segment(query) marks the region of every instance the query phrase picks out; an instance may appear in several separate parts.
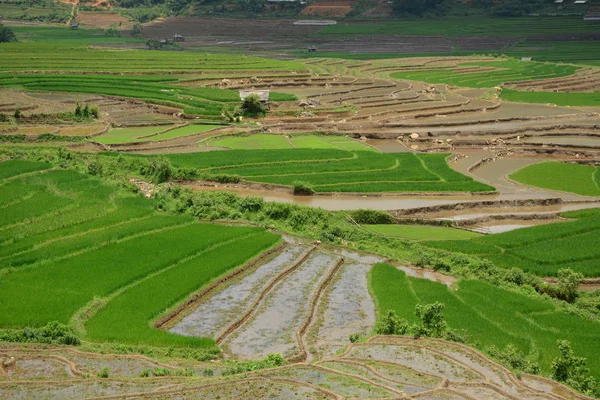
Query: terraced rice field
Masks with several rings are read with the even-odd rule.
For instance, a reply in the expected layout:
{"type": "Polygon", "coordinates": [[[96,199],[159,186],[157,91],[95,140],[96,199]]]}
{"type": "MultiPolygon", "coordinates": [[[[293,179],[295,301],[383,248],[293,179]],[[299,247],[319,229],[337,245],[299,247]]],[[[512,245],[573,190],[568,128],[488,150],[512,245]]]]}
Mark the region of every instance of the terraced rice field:
{"type": "Polygon", "coordinates": [[[475,351],[462,345],[443,341],[394,337],[372,337],[365,343],[351,345],[343,352],[312,365],[300,364],[250,372],[242,376],[225,376],[226,366],[219,363],[205,363],[166,357],[159,360],[137,355],[99,354],[59,347],[45,346],[41,348],[23,349],[8,345],[0,346],[0,359],[10,365],[1,369],[4,378],[0,383],[1,397],[20,399],[36,397],[63,398],[73,396],[94,397],[109,396],[122,397],[128,394],[132,397],[171,399],[196,397],[206,399],[231,398],[260,398],[277,397],[293,399],[326,399],[353,398],[358,394],[361,398],[462,399],[467,398],[490,399],[573,399],[578,397],[565,387],[540,377],[524,374],[521,379],[515,378],[509,371],[475,351]],[[108,378],[79,378],[85,374],[95,376],[104,369],[110,372],[108,378]],[[208,369],[213,373],[213,377],[181,376],[184,371],[199,375],[208,369]],[[162,374],[152,377],[153,370],[162,374]]]}
{"type": "Polygon", "coordinates": [[[200,224],[187,217],[154,214],[150,204],[140,198],[116,195],[113,189],[97,180],[72,171],[50,169],[50,164],[13,161],[0,162],[3,191],[0,201],[3,211],[0,221],[0,239],[5,245],[0,252],[2,279],[0,325],[7,327],[42,326],[51,321],[75,324],[93,340],[162,345],[214,346],[214,341],[206,338],[186,338],[150,328],[149,322],[159,317],[162,313],[212,281],[242,265],[279,241],[279,237],[261,229],[200,224]],[[103,308],[96,314],[98,304],[103,308]]]}
{"type": "Polygon", "coordinates": [[[352,151],[377,151],[373,148],[362,142],[346,137],[340,136],[304,135],[277,135],[256,134],[248,136],[226,136],[210,139],[205,142],[207,146],[223,147],[231,149],[291,149],[295,148],[332,149],[352,151]]]}
{"type": "Polygon", "coordinates": [[[387,224],[385,225],[362,225],[366,229],[375,232],[384,236],[418,241],[429,240],[462,240],[474,238],[479,234],[469,231],[445,227],[418,225],[387,224]]]}
{"type": "Polygon", "coordinates": [[[307,181],[317,192],[387,192],[468,191],[486,191],[494,189],[475,181],[450,169],[447,164],[445,154],[413,154],[409,153],[381,154],[368,151],[349,152],[340,150],[314,149],[296,149],[292,150],[217,151],[199,154],[176,154],[168,156],[174,166],[198,169],[199,173],[236,175],[247,181],[284,185],[292,185],[296,181],[307,181]],[[281,166],[286,166],[283,174],[281,166]]]}
{"type": "Polygon", "coordinates": [[[527,185],[549,189],[565,191],[587,196],[600,196],[600,168],[589,165],[571,164],[551,162],[547,162],[529,166],[517,171],[510,175],[511,179],[527,185]]]}
{"type": "Polygon", "coordinates": [[[188,125],[186,126],[155,126],[141,127],[119,128],[112,129],[104,134],[94,138],[94,141],[105,144],[139,143],[144,142],[160,141],[197,134],[221,127],[220,125],[188,125]]]}
{"type": "MultiPolygon", "coordinates": [[[[466,332],[469,343],[476,343],[480,349],[486,349],[490,344],[502,348],[510,343],[524,353],[535,357],[544,371],[550,372],[552,360],[559,354],[555,345],[556,341],[568,337],[576,354],[595,354],[599,351],[597,341],[591,339],[600,327],[598,322],[590,321],[558,310],[552,302],[533,298],[478,281],[463,280],[458,283],[455,291],[444,285],[426,280],[407,277],[405,273],[393,266],[385,264],[378,264],[373,267],[370,277],[371,286],[378,308],[382,312],[393,310],[399,316],[411,322],[415,321],[414,309],[416,304],[429,304],[438,300],[445,304],[444,315],[450,328],[466,332]]],[[[596,359],[588,359],[588,365],[592,374],[597,378],[600,374],[600,362],[596,359]]]]}
{"type": "Polygon", "coordinates": [[[560,268],[570,268],[589,277],[595,277],[600,275],[597,261],[600,254],[597,237],[600,226],[600,218],[595,213],[572,214],[577,220],[538,226],[526,228],[504,233],[479,237],[468,241],[457,241],[425,242],[429,246],[452,251],[478,255],[492,261],[497,265],[508,268],[519,268],[543,276],[555,276],[560,268]]]}
{"type": "Polygon", "coordinates": [[[194,303],[193,307],[184,311],[182,317],[174,318],[168,331],[191,336],[212,336],[230,355],[243,359],[253,359],[262,358],[272,353],[280,353],[291,361],[301,361],[333,354],[344,346],[349,335],[354,332],[369,332],[374,324],[375,310],[367,289],[367,273],[371,265],[380,259],[338,249],[321,248],[309,243],[303,243],[288,237],[286,246],[247,274],[220,286],[212,293],[194,303]]]}

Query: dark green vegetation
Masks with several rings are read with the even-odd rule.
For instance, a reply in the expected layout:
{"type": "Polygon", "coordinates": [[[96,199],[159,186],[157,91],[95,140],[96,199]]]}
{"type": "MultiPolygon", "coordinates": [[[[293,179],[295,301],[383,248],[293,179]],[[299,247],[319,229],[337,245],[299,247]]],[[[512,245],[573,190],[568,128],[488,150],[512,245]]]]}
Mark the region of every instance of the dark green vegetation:
{"type": "Polygon", "coordinates": [[[449,168],[446,162],[446,154],[414,154],[408,153],[384,154],[365,151],[350,152],[339,150],[303,149],[291,150],[256,150],[250,151],[238,150],[191,154],[175,154],[166,156],[175,167],[194,169],[201,175],[233,175],[249,181],[285,185],[289,186],[300,180],[310,185],[316,192],[383,192],[460,191],[485,191],[494,190],[490,186],[477,182],[449,168]]]}
{"type": "Polygon", "coordinates": [[[562,65],[549,63],[525,62],[513,59],[488,62],[475,62],[459,64],[459,66],[475,66],[496,68],[493,70],[486,70],[482,72],[474,72],[464,73],[456,72],[451,68],[442,67],[394,73],[392,77],[400,79],[407,79],[420,81],[424,81],[430,83],[445,83],[462,87],[467,87],[484,88],[498,86],[505,82],[552,78],[566,76],[573,74],[579,68],[569,65],[562,65]]]}
{"type": "Polygon", "coordinates": [[[516,181],[527,185],[549,189],[558,190],[589,196],[600,196],[600,168],[589,165],[573,164],[554,162],[545,162],[526,167],[511,174],[510,178],[516,181]]]}
{"type": "Polygon", "coordinates": [[[1,0],[0,6],[2,17],[6,19],[14,19],[31,21],[62,23],[69,21],[71,11],[71,5],[59,2],[55,2],[51,0],[37,0],[33,1],[19,0],[1,0]]]}
{"type": "Polygon", "coordinates": [[[508,268],[519,268],[541,276],[556,276],[559,270],[563,268],[568,268],[581,273],[585,276],[594,277],[600,276],[598,236],[600,232],[600,215],[588,211],[574,214],[564,214],[568,217],[581,218],[574,221],[544,225],[520,229],[504,233],[484,236],[467,241],[441,241],[424,242],[427,246],[450,251],[476,255],[493,261],[496,265],[508,268]]]}
{"type": "Polygon", "coordinates": [[[579,17],[559,16],[561,17],[528,17],[507,19],[497,18],[452,17],[429,19],[418,19],[377,22],[370,22],[358,24],[340,24],[329,26],[319,32],[319,36],[334,35],[344,36],[353,35],[426,35],[459,36],[500,36],[523,37],[537,35],[568,34],[584,33],[598,29],[594,21],[585,22],[579,17]]]}
{"type": "Polygon", "coordinates": [[[593,356],[600,351],[600,343],[597,339],[600,323],[590,321],[562,311],[549,301],[537,296],[475,280],[462,280],[457,283],[457,289],[453,290],[442,284],[420,279],[407,277],[404,272],[390,265],[378,264],[373,267],[370,276],[370,284],[380,315],[390,310],[410,323],[419,322],[415,312],[416,305],[440,302],[446,305],[443,314],[449,328],[462,332],[468,343],[486,351],[489,347],[504,348],[509,345],[514,346],[531,360],[536,362],[546,374],[550,374],[552,362],[559,354],[556,344],[557,340],[568,338],[572,343],[575,354],[587,356],[591,373],[596,379],[600,378],[600,359],[593,356]]]}
{"type": "Polygon", "coordinates": [[[0,326],[12,328],[27,326],[40,327],[53,320],[87,329],[87,337],[99,341],[114,341],[137,344],[211,347],[215,345],[211,339],[183,337],[152,329],[149,323],[190,294],[226,272],[242,264],[277,242],[278,236],[260,229],[198,224],[191,217],[156,214],[148,201],[136,196],[126,195],[94,178],[70,170],[52,169],[50,164],[18,161],[0,162],[1,194],[0,240],[3,244],[0,253],[0,326]]]}

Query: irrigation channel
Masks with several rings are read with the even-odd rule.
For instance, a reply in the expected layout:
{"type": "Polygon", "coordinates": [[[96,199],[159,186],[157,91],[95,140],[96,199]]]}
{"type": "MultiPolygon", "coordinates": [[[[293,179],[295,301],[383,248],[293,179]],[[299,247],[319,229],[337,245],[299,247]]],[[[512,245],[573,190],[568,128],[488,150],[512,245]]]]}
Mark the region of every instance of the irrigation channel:
{"type": "MultiPolygon", "coordinates": [[[[494,158],[494,152],[487,151],[466,151],[454,162],[450,164],[452,168],[477,180],[493,186],[497,189],[497,194],[487,195],[458,195],[447,193],[415,194],[395,194],[391,193],[373,194],[316,194],[312,196],[295,196],[287,189],[268,187],[261,188],[259,184],[236,184],[192,183],[188,184],[195,190],[224,190],[231,191],[241,196],[261,196],[265,201],[289,203],[335,211],[365,209],[386,210],[398,217],[398,222],[402,223],[402,218],[450,221],[453,225],[483,233],[499,233],[530,226],[561,221],[560,213],[569,211],[600,207],[600,201],[597,197],[583,196],[560,191],[536,188],[520,184],[508,178],[510,174],[524,167],[541,162],[557,159],[538,155],[526,157],[516,155],[508,157],[494,158]]],[[[370,143],[377,148],[379,140],[374,140],[370,143]]],[[[390,146],[385,139],[384,147],[390,146]]]]}

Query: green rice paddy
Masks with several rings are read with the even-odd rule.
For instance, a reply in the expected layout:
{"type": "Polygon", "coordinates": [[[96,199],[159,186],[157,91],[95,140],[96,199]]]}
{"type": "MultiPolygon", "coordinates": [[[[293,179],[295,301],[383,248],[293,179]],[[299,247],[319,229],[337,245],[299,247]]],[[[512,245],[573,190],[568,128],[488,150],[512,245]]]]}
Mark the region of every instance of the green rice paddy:
{"type": "Polygon", "coordinates": [[[151,141],[158,141],[191,135],[218,128],[221,125],[190,125],[178,127],[164,126],[135,127],[123,128],[115,128],[102,135],[95,137],[94,141],[105,144],[112,144],[131,143],[151,141]]]}
{"type": "Polygon", "coordinates": [[[183,337],[150,328],[150,323],[168,309],[219,276],[243,264],[279,241],[279,236],[257,228],[201,224],[188,217],[156,214],[147,200],[118,193],[98,180],[69,170],[49,170],[49,164],[18,161],[0,162],[1,187],[0,206],[4,210],[0,215],[0,262],[0,326],[7,328],[44,325],[52,321],[67,323],[81,310],[98,301],[105,303],[100,313],[86,321],[87,337],[99,341],[154,345],[214,347],[212,339],[183,337]]]}
{"type": "Polygon", "coordinates": [[[525,167],[511,174],[510,178],[520,183],[537,187],[574,193],[587,196],[600,196],[600,168],[589,165],[574,164],[555,162],[545,162],[525,167]]]}
{"type": "Polygon", "coordinates": [[[443,284],[421,279],[407,277],[405,273],[390,265],[377,263],[370,272],[370,283],[379,314],[392,310],[400,317],[412,322],[416,322],[414,310],[416,304],[429,304],[438,301],[445,304],[444,315],[449,327],[463,333],[467,337],[467,342],[483,350],[492,345],[502,348],[509,344],[514,345],[519,351],[537,361],[545,373],[550,373],[552,360],[558,355],[556,340],[569,339],[576,354],[587,358],[591,373],[597,380],[600,375],[600,358],[591,356],[600,352],[600,343],[597,339],[597,333],[600,329],[600,323],[561,311],[553,303],[538,296],[531,296],[501,288],[480,281],[468,280],[459,281],[453,290],[443,284]]]}
{"type": "Polygon", "coordinates": [[[248,181],[292,186],[295,181],[303,181],[309,183],[316,192],[411,192],[452,191],[465,192],[494,190],[489,186],[478,182],[449,168],[446,161],[447,154],[377,153],[370,151],[349,151],[324,149],[302,149],[276,150],[244,150],[216,151],[197,154],[172,154],[167,156],[175,167],[195,168],[201,174],[215,175],[224,174],[238,176],[248,181]]]}
{"type": "Polygon", "coordinates": [[[205,141],[206,145],[234,149],[291,149],[295,148],[332,149],[353,151],[357,150],[370,151],[377,151],[377,150],[359,141],[346,137],[338,136],[308,135],[281,135],[256,134],[248,136],[223,136],[205,141]]]}
{"type": "Polygon", "coordinates": [[[572,221],[529,227],[499,234],[488,235],[465,241],[429,241],[424,243],[428,246],[455,252],[478,255],[490,260],[499,266],[509,268],[518,268],[542,276],[556,276],[559,270],[563,268],[570,268],[575,271],[580,272],[585,276],[594,277],[600,276],[600,246],[598,246],[598,236],[600,232],[600,215],[589,210],[576,213],[564,215],[567,217],[580,218],[572,221]]]}
{"type": "Polygon", "coordinates": [[[446,227],[419,225],[386,224],[382,225],[362,225],[366,229],[375,232],[384,236],[395,238],[399,238],[418,241],[429,240],[464,240],[474,238],[479,236],[479,234],[469,231],[446,227]]]}

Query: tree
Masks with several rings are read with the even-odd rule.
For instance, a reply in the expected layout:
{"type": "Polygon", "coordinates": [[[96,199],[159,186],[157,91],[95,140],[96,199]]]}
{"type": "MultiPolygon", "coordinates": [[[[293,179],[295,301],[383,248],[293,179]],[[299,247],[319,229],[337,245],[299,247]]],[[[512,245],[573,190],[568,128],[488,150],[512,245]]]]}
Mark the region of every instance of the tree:
{"type": "Polygon", "coordinates": [[[447,327],[446,322],[442,313],[445,307],[445,304],[438,302],[426,305],[416,305],[415,310],[415,314],[420,320],[420,325],[418,328],[418,334],[422,336],[438,337],[442,337],[447,327]]]}
{"type": "Polygon", "coordinates": [[[140,23],[134,23],[133,27],[132,28],[132,32],[131,30],[132,35],[136,36],[141,34],[142,30],[142,24],[140,23]]]}
{"type": "Polygon", "coordinates": [[[395,15],[407,15],[420,16],[425,12],[440,8],[444,4],[445,0],[392,0],[392,8],[395,15]]]}
{"type": "Polygon", "coordinates": [[[16,36],[14,32],[14,31],[7,27],[3,27],[0,23],[0,43],[16,42],[17,40],[16,36]]]}
{"type": "Polygon", "coordinates": [[[382,335],[401,335],[406,334],[409,328],[406,320],[400,318],[395,315],[394,311],[388,310],[387,314],[383,317],[377,321],[375,328],[375,333],[382,335]]]}
{"type": "Polygon", "coordinates": [[[154,39],[149,39],[146,43],[147,47],[148,45],[149,50],[157,50],[161,48],[161,45],[159,41],[154,39]]]}
{"type": "Polygon", "coordinates": [[[245,97],[242,103],[242,108],[244,115],[263,115],[266,113],[266,109],[261,102],[259,96],[255,94],[252,94],[246,97],[245,97]]]}
{"type": "Polygon", "coordinates": [[[560,382],[563,382],[572,387],[586,394],[593,395],[598,395],[600,390],[597,383],[593,377],[585,375],[590,371],[587,367],[587,360],[583,357],[576,357],[572,349],[570,342],[566,340],[559,340],[557,343],[560,355],[553,360],[552,365],[552,378],[560,382]]]}
{"type": "Polygon", "coordinates": [[[558,295],[563,299],[569,302],[573,302],[578,296],[577,290],[580,283],[583,278],[583,275],[568,268],[558,270],[557,281],[557,285],[558,295]]]}

